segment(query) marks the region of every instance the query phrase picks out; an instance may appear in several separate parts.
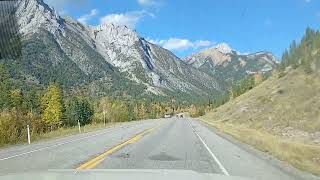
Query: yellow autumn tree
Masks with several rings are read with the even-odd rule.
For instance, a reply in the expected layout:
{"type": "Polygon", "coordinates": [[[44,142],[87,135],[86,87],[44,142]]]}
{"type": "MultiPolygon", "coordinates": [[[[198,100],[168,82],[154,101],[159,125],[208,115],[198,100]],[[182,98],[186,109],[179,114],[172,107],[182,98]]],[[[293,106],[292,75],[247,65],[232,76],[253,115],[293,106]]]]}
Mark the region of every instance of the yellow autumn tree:
{"type": "Polygon", "coordinates": [[[142,103],[141,104],[139,108],[139,119],[144,119],[142,120],[148,119],[148,113],[146,104],[144,102],[142,103]]]}
{"type": "Polygon", "coordinates": [[[139,109],[138,104],[135,104],[134,108],[133,109],[133,119],[136,120],[140,120],[139,113],[139,109]]]}
{"type": "Polygon", "coordinates": [[[129,110],[127,104],[123,101],[115,100],[117,101],[114,101],[111,107],[110,114],[114,122],[125,122],[129,121],[129,110]]]}
{"type": "Polygon", "coordinates": [[[109,122],[111,122],[112,117],[111,116],[111,108],[112,104],[110,99],[108,97],[104,97],[100,99],[99,104],[99,110],[102,118],[100,118],[109,122]]]}
{"type": "Polygon", "coordinates": [[[254,77],[255,82],[255,86],[256,85],[260,84],[263,80],[263,76],[261,72],[257,72],[259,73],[256,73],[254,77]]]}
{"type": "Polygon", "coordinates": [[[48,88],[42,99],[43,119],[45,122],[51,129],[59,127],[62,123],[63,111],[62,97],[62,93],[60,87],[56,84],[50,84],[48,88]]]}
{"type": "Polygon", "coordinates": [[[20,108],[22,105],[23,101],[23,97],[22,93],[20,89],[18,89],[11,91],[10,96],[10,98],[12,107],[16,110],[17,114],[21,109],[20,108]]]}
{"type": "Polygon", "coordinates": [[[152,104],[152,112],[156,113],[155,114],[155,117],[158,118],[162,117],[165,113],[163,109],[160,104],[161,103],[156,103],[158,102],[152,104]]]}
{"type": "Polygon", "coordinates": [[[192,117],[195,117],[197,114],[197,109],[195,105],[193,103],[189,108],[189,112],[192,117]]]}

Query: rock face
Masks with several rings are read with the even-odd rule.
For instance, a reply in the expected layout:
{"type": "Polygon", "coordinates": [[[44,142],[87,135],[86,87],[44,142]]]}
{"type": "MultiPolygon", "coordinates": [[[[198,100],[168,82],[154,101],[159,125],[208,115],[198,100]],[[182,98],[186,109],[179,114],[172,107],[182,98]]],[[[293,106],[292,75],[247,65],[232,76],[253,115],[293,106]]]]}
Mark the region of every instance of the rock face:
{"type": "Polygon", "coordinates": [[[116,26],[112,24],[107,24],[96,27],[85,25],[69,17],[63,18],[59,16],[56,12],[41,0],[20,0],[17,4],[17,8],[16,15],[22,40],[22,58],[9,62],[16,66],[20,76],[29,81],[40,84],[47,84],[53,81],[57,81],[69,88],[77,90],[79,87],[89,89],[90,92],[105,94],[124,91],[130,94],[132,90],[137,91],[136,94],[142,94],[146,93],[150,94],[163,95],[178,93],[183,93],[191,95],[210,95],[221,92],[221,87],[214,77],[192,66],[178,58],[171,52],[151,43],[140,37],[138,33],[124,26],[116,26]]]}
{"type": "Polygon", "coordinates": [[[203,51],[181,60],[169,51],[147,41],[136,32],[125,26],[118,26],[111,24],[107,24],[95,27],[83,24],[69,17],[61,18],[56,12],[41,0],[18,0],[16,6],[16,20],[21,37],[22,57],[8,60],[3,58],[0,61],[14,67],[15,74],[26,81],[42,85],[46,85],[54,81],[59,82],[69,90],[78,91],[85,91],[95,95],[138,96],[148,95],[173,96],[178,97],[184,95],[192,97],[212,96],[226,91],[230,85],[250,74],[260,71],[268,74],[277,64],[275,58],[271,53],[263,52],[247,55],[242,55],[225,43],[203,51]]]}
{"type": "Polygon", "coordinates": [[[258,72],[268,75],[276,67],[278,63],[275,58],[271,53],[267,52],[260,52],[247,55],[243,55],[229,47],[226,43],[222,43],[213,48],[207,49],[198,53],[192,55],[184,59],[185,62],[206,73],[218,79],[221,85],[224,89],[228,88],[233,84],[251,74],[254,74],[258,72]]]}
{"type": "Polygon", "coordinates": [[[159,88],[163,88],[175,91],[190,92],[202,94],[208,92],[218,89],[220,88],[213,77],[207,75],[183,62],[172,53],[171,52],[150,43],[130,29],[124,26],[116,26],[112,24],[108,24],[98,27],[88,27],[91,36],[94,41],[96,49],[106,60],[122,72],[126,74],[126,77],[138,83],[145,84],[150,92],[159,93],[159,88]]]}
{"type": "Polygon", "coordinates": [[[16,66],[17,70],[22,77],[37,83],[41,85],[45,85],[51,82],[57,81],[69,89],[76,88],[83,85],[88,85],[96,81],[103,81],[105,87],[111,91],[113,87],[113,80],[121,80],[121,74],[111,65],[97,52],[92,49],[92,44],[87,40],[91,37],[82,33],[82,25],[72,23],[62,18],[53,10],[41,0],[19,0],[17,6],[16,15],[22,41],[22,57],[11,62],[16,66]]]}

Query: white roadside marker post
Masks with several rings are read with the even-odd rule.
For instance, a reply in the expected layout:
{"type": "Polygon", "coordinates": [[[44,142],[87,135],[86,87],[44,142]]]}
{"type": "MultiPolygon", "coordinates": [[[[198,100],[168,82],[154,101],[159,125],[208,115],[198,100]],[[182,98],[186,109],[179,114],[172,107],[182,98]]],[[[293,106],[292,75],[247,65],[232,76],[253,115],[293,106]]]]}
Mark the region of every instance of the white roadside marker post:
{"type": "Polygon", "coordinates": [[[30,128],[28,124],[27,127],[27,132],[28,144],[31,144],[30,133],[30,128]]]}
{"type": "Polygon", "coordinates": [[[106,128],[106,113],[107,112],[103,111],[104,119],[104,125],[106,128]]]}
{"type": "Polygon", "coordinates": [[[81,132],[81,128],[79,120],[78,121],[79,135],[81,132]]]}

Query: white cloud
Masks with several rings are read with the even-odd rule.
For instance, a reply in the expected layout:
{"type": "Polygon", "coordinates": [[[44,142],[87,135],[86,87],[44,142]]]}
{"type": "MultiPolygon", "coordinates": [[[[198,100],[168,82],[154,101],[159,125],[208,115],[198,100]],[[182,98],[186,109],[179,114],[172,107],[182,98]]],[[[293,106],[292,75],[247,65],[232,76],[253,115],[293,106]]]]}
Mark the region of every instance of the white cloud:
{"type": "Polygon", "coordinates": [[[96,9],[92,9],[89,14],[85,14],[78,18],[77,20],[82,23],[85,24],[87,24],[89,20],[90,20],[96,16],[97,16],[98,12],[98,10],[96,9]]]}
{"type": "Polygon", "coordinates": [[[138,2],[141,6],[145,6],[156,5],[157,4],[155,0],[138,0],[138,2]]]}
{"type": "Polygon", "coordinates": [[[147,16],[155,17],[154,16],[154,15],[145,11],[134,11],[130,12],[117,14],[110,14],[105,16],[100,19],[100,24],[112,24],[110,23],[117,25],[123,25],[127,26],[131,28],[135,28],[136,24],[143,18],[147,16]]]}
{"type": "Polygon", "coordinates": [[[197,48],[201,47],[205,47],[213,45],[214,43],[210,41],[206,40],[199,40],[201,41],[197,41],[195,45],[196,45],[197,48]]]}
{"type": "Polygon", "coordinates": [[[156,40],[148,39],[149,42],[159,45],[169,50],[174,50],[181,51],[191,49],[198,49],[204,47],[212,46],[212,45],[216,43],[206,40],[191,41],[187,39],[173,38],[169,38],[171,39],[163,40],[156,40]]]}

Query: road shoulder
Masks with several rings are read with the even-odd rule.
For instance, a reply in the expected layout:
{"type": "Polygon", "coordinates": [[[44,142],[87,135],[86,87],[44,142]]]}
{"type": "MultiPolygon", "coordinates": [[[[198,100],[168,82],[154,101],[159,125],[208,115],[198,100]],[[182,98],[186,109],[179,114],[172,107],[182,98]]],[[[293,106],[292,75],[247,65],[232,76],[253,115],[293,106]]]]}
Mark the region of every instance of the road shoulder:
{"type": "Polygon", "coordinates": [[[195,119],[195,121],[202,125],[212,132],[214,133],[218,136],[222,138],[236,146],[240,147],[241,149],[254,156],[266,162],[270,165],[274,167],[279,169],[290,176],[291,176],[297,179],[320,180],[320,177],[318,177],[310,173],[306,172],[300,170],[295,168],[288,163],[277,159],[269,154],[261,151],[248,144],[245,143],[235,138],[228,134],[223,132],[215,127],[199,119],[195,119]]]}

